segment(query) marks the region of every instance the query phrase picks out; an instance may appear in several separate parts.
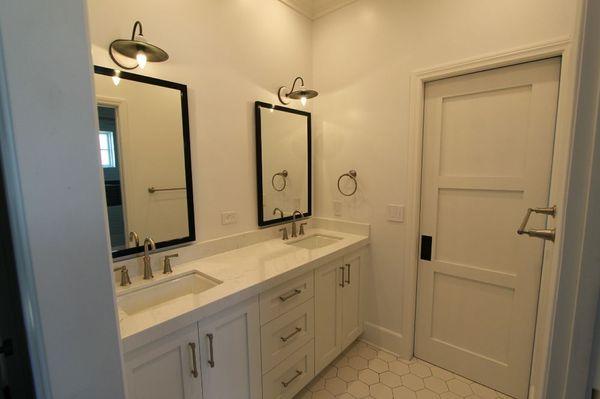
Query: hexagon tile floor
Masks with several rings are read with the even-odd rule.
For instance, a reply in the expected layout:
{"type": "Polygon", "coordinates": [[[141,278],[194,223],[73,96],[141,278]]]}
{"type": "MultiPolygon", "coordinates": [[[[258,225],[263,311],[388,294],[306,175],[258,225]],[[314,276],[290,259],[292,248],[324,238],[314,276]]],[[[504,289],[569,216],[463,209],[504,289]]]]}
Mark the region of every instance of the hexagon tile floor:
{"type": "Polygon", "coordinates": [[[294,399],[358,399],[362,398],[375,399],[511,399],[512,398],[421,360],[414,358],[410,361],[400,359],[389,353],[373,347],[358,340],[319,375],[315,377],[307,387],[297,395],[294,399]]]}

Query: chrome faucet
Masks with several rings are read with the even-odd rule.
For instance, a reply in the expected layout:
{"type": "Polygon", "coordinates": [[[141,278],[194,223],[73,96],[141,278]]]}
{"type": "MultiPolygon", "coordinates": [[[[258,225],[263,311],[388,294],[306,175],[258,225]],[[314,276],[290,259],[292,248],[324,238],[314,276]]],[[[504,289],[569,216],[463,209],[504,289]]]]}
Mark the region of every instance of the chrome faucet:
{"type": "Polygon", "coordinates": [[[280,213],[280,217],[282,220],[283,222],[284,217],[284,213],[280,208],[276,207],[273,211],[273,215],[274,215],[278,212],[280,213]]]}
{"type": "Polygon", "coordinates": [[[144,280],[152,279],[153,275],[151,265],[150,250],[155,251],[156,249],[155,242],[151,238],[147,237],[144,241],[144,255],[143,259],[144,267],[144,280]]]}
{"type": "Polygon", "coordinates": [[[291,236],[292,238],[297,237],[297,230],[296,219],[296,215],[298,215],[302,218],[304,216],[299,210],[295,210],[292,215],[292,231],[291,236]]]}
{"type": "Polygon", "coordinates": [[[131,231],[129,234],[129,242],[135,242],[135,246],[138,247],[139,247],[140,243],[138,234],[134,231],[131,231]]]}

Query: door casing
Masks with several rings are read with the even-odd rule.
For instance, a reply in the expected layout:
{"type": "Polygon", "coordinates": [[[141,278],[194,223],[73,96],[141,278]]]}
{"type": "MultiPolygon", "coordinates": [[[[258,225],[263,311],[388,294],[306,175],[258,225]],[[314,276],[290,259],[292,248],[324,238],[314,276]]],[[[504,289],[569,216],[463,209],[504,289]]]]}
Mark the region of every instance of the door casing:
{"type": "Polygon", "coordinates": [[[564,239],[562,233],[565,224],[564,213],[567,193],[568,173],[570,164],[578,82],[579,40],[565,38],[526,47],[415,72],[411,78],[410,114],[408,175],[410,196],[407,203],[407,227],[408,245],[404,258],[406,266],[403,287],[405,293],[405,301],[403,305],[403,336],[405,344],[400,355],[409,358],[413,356],[415,332],[419,238],[419,223],[421,192],[421,173],[425,84],[431,81],[555,57],[561,57],[561,67],[558,104],[549,203],[557,204],[558,212],[556,219],[548,221],[548,225],[557,229],[556,242],[545,246],[543,267],[538,304],[536,327],[530,382],[529,398],[544,399],[549,363],[552,331],[561,262],[561,252],[564,239]]]}

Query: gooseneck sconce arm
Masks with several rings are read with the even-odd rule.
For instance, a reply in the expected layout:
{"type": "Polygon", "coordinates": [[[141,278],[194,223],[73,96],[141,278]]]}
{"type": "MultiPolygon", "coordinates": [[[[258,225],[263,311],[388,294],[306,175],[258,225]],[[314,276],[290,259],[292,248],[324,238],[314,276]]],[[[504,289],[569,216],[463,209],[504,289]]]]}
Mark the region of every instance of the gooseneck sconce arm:
{"type": "Polygon", "coordinates": [[[136,21],[133,27],[131,39],[117,39],[110,43],[109,50],[109,54],[112,60],[122,69],[131,70],[139,67],[143,69],[147,62],[162,62],[167,60],[169,56],[165,51],[157,46],[147,42],[143,34],[143,29],[141,21],[136,21]],[[126,57],[137,60],[135,66],[125,66],[116,59],[114,52],[118,53],[126,57]]]}
{"type": "Polygon", "coordinates": [[[296,100],[301,100],[302,105],[306,105],[307,100],[314,97],[318,96],[318,92],[314,90],[308,89],[304,87],[304,81],[302,77],[299,76],[294,79],[293,84],[291,89],[286,94],[285,92],[287,88],[286,86],[281,86],[278,91],[278,96],[281,103],[285,105],[289,104],[291,99],[296,100]],[[296,85],[299,81],[300,87],[296,90],[296,85]]]}

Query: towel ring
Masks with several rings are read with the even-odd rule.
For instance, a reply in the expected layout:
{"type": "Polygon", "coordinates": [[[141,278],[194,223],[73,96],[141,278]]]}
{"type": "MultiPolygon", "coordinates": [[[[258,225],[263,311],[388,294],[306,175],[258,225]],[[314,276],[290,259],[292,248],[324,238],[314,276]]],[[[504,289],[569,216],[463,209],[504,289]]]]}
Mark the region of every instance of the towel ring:
{"type": "Polygon", "coordinates": [[[272,181],[271,181],[273,189],[276,191],[280,192],[286,189],[287,183],[288,172],[285,169],[278,173],[275,173],[272,177],[272,181]],[[281,188],[277,188],[275,184],[275,179],[277,176],[281,176],[283,180],[283,185],[281,188]]]}
{"type": "Polygon", "coordinates": [[[356,181],[357,174],[356,170],[350,170],[349,172],[341,175],[338,179],[337,186],[340,193],[345,196],[351,196],[355,194],[357,190],[358,186],[357,179],[356,181]],[[354,188],[351,193],[346,193],[341,189],[340,184],[341,180],[345,177],[347,177],[352,180],[354,184],[354,188]]]}

